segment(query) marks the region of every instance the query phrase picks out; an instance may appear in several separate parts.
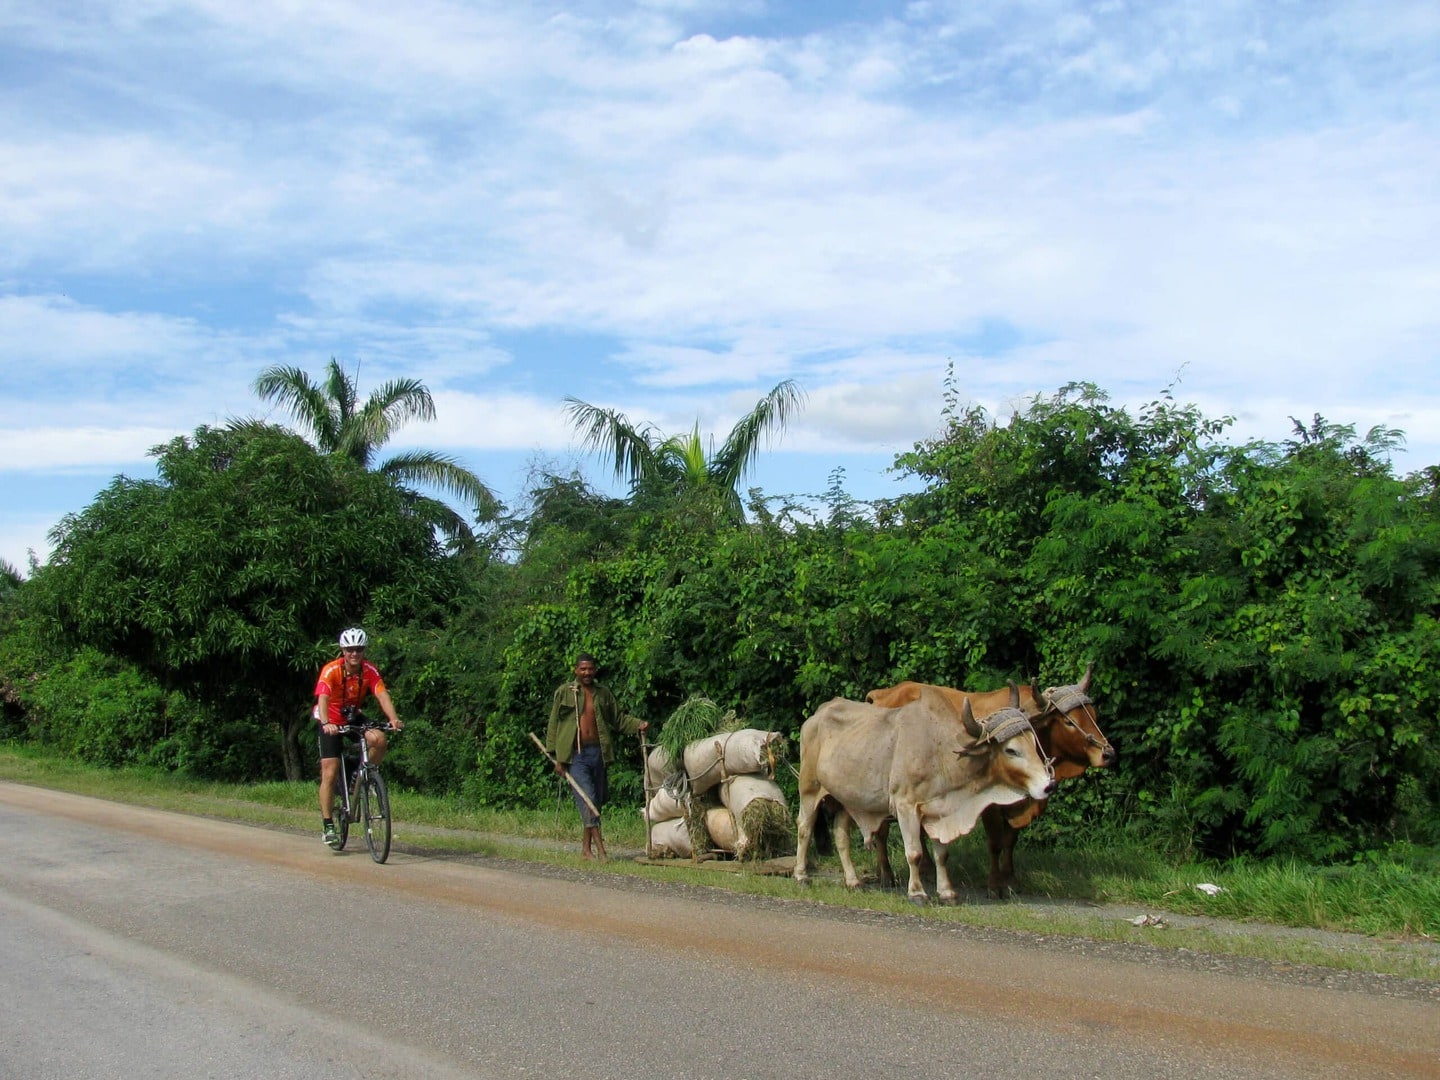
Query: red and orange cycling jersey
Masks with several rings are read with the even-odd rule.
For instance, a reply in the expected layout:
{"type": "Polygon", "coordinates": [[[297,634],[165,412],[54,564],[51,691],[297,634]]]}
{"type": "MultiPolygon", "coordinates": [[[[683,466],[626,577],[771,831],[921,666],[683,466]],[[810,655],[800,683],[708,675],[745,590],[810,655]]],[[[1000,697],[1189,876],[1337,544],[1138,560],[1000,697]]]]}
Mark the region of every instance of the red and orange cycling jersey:
{"type": "Polygon", "coordinates": [[[315,691],[317,698],[323,694],[329,695],[328,721],[319,721],[339,725],[344,723],[341,710],[344,706],[360,706],[367,693],[378,693],[387,689],[378,670],[366,660],[359,675],[348,675],[345,671],[343,658],[337,658],[325,666],[320,672],[315,691]]]}

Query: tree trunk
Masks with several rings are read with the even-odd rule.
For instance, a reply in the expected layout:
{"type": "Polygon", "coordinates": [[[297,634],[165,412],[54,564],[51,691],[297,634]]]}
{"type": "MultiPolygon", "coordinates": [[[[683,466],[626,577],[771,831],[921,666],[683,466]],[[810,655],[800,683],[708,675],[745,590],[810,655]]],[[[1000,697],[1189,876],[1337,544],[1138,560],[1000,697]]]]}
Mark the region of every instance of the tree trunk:
{"type": "Polygon", "coordinates": [[[281,722],[281,747],[286,779],[292,782],[305,779],[303,769],[303,759],[299,740],[302,733],[313,728],[314,724],[313,717],[307,712],[296,718],[281,722]]]}

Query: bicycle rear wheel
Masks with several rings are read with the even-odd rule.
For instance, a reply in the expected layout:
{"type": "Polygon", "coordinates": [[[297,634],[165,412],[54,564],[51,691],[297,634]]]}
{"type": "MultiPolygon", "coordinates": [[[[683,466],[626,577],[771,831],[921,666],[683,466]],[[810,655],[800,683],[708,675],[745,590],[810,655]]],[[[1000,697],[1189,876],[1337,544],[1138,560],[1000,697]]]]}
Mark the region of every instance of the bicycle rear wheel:
{"type": "Polygon", "coordinates": [[[391,827],[390,806],[385,781],[378,771],[372,768],[365,775],[361,790],[361,806],[367,846],[375,862],[384,863],[388,857],[391,841],[391,827]]]}

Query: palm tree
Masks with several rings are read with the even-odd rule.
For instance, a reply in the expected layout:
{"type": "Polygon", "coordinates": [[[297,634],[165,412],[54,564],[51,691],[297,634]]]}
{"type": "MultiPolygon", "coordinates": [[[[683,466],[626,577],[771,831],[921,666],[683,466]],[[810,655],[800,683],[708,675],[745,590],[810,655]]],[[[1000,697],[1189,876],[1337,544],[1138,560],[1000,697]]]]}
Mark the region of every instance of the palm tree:
{"type": "Polygon", "coordinates": [[[707,491],[721,498],[728,513],[738,521],[744,517],[737,486],[758,457],[762,440],[781,430],[804,401],[804,392],[790,379],[777,385],[733,427],[719,451],[708,455],[697,424],[689,434],[666,437],[650,423],[638,427],[622,414],[567,397],[567,411],[586,448],[601,452],[613,460],[615,476],[629,480],[633,491],[656,490],[673,495],[707,491]]]}
{"type": "Polygon", "coordinates": [[[475,539],[468,525],[456,511],[439,500],[421,495],[412,485],[424,485],[450,493],[478,514],[492,514],[499,504],[490,489],[473,473],[448,456],[431,451],[413,451],[393,456],[375,466],[376,452],[409,420],[433,421],[436,412],[430,392],[418,379],[395,379],[375,389],[363,403],[359,401],[356,383],[332,357],[326,367],[324,381],[316,384],[298,367],[273,366],[264,370],[252,385],[259,398],[286,409],[316,447],[324,453],[343,456],[365,469],[373,469],[389,477],[410,499],[415,512],[441,531],[454,544],[467,545],[475,539]]]}

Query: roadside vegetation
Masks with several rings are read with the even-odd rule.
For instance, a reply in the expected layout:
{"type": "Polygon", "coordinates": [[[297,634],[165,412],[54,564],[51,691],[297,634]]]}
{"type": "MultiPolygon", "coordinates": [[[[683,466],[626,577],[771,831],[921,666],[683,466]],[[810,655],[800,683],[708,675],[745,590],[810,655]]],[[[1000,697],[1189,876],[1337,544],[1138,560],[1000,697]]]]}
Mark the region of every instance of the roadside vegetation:
{"type": "MultiPolygon", "coordinates": [[[[403,821],[432,829],[543,840],[556,803],[554,781],[528,734],[542,729],[552,691],[581,650],[594,654],[626,711],[658,723],[697,696],[789,738],[821,703],[908,679],[979,690],[1014,680],[1072,684],[1091,663],[1099,725],[1120,754],[1116,766],[1065,781],[1017,846],[1017,871],[1033,894],[1383,935],[1435,935],[1440,783],[1440,465],[1400,474],[1403,433],[1310,419],[1281,444],[1227,442],[1228,417],[1211,418],[1165,394],[1132,414],[1091,384],[1069,384],[1000,419],[964,403],[949,383],[942,431],[894,460],[912,492],[870,503],[849,497],[841,470],[824,493],[773,495],[740,487],[747,467],[804,403],[797,386],[778,385],[715,448],[698,429],[678,437],[579,401],[568,403],[579,441],[632,486],[622,498],[601,493],[583,475],[537,472],[521,507],[506,507],[452,461],[422,452],[375,464],[376,452],[402,423],[434,416],[429,394],[418,382],[387,384],[363,399],[355,378],[333,361],[318,382],[293,369],[263,372],[256,393],[295,416],[302,434],[258,419],[205,428],[156,448],[156,480],[115,479],[87,508],[58,522],[48,564],[0,571],[0,728],[8,770],[42,769],[59,786],[68,760],[83,775],[196,803],[219,798],[285,827],[314,827],[311,687],[342,626],[362,623],[407,727],[386,763],[403,821]]],[[[611,775],[616,805],[641,805],[639,755],[631,743],[611,775]]],[[[978,836],[959,855],[962,878],[984,882],[978,836]]],[[[1023,906],[975,905],[996,918],[1023,918],[1023,906]]],[[[627,827],[614,842],[642,848],[638,815],[627,827]]],[[[246,402],[217,402],[214,411],[240,414],[246,402]]]]}

